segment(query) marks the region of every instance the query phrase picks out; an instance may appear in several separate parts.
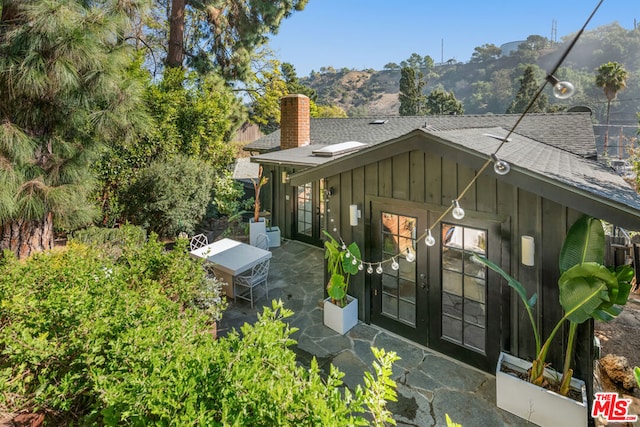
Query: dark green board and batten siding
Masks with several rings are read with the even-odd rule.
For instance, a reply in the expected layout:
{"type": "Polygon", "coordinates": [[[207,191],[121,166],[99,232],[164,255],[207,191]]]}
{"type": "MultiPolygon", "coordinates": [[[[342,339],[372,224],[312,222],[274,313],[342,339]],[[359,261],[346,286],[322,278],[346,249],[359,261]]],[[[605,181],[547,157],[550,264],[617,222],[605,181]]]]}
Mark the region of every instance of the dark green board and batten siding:
{"type": "MultiPolygon", "coordinates": [[[[568,228],[581,216],[581,212],[517,187],[502,179],[497,179],[490,168],[478,178],[460,201],[467,215],[499,219],[508,225],[503,230],[503,260],[508,260],[504,266],[527,287],[529,294],[538,293],[539,300],[535,310],[543,335],[547,334],[562,315],[557,293],[558,255],[568,228]],[[520,238],[523,234],[534,236],[536,245],[536,262],[534,267],[523,266],[520,262],[520,238]]],[[[396,154],[325,178],[327,187],[332,187],[334,192],[329,201],[333,222],[330,227],[336,227],[346,242],[356,241],[368,256],[370,249],[366,237],[371,225],[369,201],[373,198],[377,200],[387,200],[390,206],[405,203],[446,208],[468,184],[482,165],[481,160],[465,158],[465,163],[454,150],[444,150],[436,144],[432,152],[416,150],[396,154]],[[349,225],[349,204],[358,204],[362,210],[362,219],[356,228],[349,225]],[[475,169],[465,166],[474,162],[475,169]]],[[[517,297],[504,285],[502,290],[501,324],[488,326],[492,332],[500,329],[502,348],[523,358],[532,358],[535,347],[530,326],[517,297]]],[[[294,202],[294,187],[289,183],[283,184],[281,180],[282,172],[295,173],[297,168],[265,164],[265,171],[269,171],[272,177],[273,223],[280,226],[283,236],[291,238],[294,202]]],[[[585,325],[581,334],[579,365],[575,375],[586,379],[581,373],[592,366],[590,346],[593,335],[593,325],[585,325]]],[[[368,322],[366,307],[370,306],[369,289],[364,272],[352,278],[351,293],[365,303],[359,305],[359,317],[368,322]]],[[[556,366],[562,366],[562,352],[556,352],[549,360],[556,366]]]]}

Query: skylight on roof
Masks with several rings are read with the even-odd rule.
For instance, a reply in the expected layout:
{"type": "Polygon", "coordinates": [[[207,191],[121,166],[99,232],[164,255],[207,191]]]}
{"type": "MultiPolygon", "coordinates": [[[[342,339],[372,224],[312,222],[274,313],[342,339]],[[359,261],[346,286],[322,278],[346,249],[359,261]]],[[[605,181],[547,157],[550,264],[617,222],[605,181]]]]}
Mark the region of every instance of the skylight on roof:
{"type": "Polygon", "coordinates": [[[388,120],[384,119],[377,119],[372,121],[368,124],[375,124],[377,125],[384,124],[388,122],[388,120]]]}
{"type": "Polygon", "coordinates": [[[498,135],[486,133],[482,135],[485,136],[489,137],[502,141],[511,142],[511,140],[510,138],[506,138],[498,135]]]}
{"type": "Polygon", "coordinates": [[[323,157],[330,157],[355,151],[359,150],[367,146],[367,144],[355,141],[348,141],[346,142],[329,145],[319,149],[311,151],[313,155],[323,157]]]}

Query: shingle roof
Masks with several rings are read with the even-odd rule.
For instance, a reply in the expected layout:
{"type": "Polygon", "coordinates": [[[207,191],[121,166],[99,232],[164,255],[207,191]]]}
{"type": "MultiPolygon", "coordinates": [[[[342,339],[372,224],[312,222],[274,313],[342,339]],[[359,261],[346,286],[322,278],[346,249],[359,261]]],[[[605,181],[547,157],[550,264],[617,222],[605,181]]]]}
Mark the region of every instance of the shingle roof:
{"type": "MultiPolygon", "coordinates": [[[[514,134],[510,138],[510,142],[503,144],[497,154],[499,158],[508,162],[512,167],[528,172],[539,180],[551,180],[579,190],[585,191],[593,196],[631,207],[640,211],[640,195],[632,188],[611,168],[600,162],[579,156],[565,150],[519,135],[514,134]]],[[[438,131],[425,131],[446,140],[452,141],[468,149],[484,154],[487,158],[498,148],[500,141],[485,134],[493,134],[504,137],[506,134],[503,128],[494,128],[483,134],[477,129],[473,129],[438,131]]]]}
{"type": "MultiPolygon", "coordinates": [[[[311,119],[311,145],[326,145],[349,141],[357,141],[372,145],[378,144],[401,136],[419,128],[436,131],[477,128],[497,128],[511,129],[521,115],[461,115],[459,116],[408,116],[388,117],[384,119],[384,124],[371,124],[373,118],[311,119]]],[[[596,156],[595,141],[589,113],[555,113],[551,114],[527,114],[518,125],[515,133],[574,153],[584,157],[596,156]]],[[[245,150],[263,153],[279,150],[280,131],[278,130],[246,146],[245,150]]],[[[283,150],[281,160],[287,162],[288,150],[283,150]]]]}
{"type": "MultiPolygon", "coordinates": [[[[510,163],[516,173],[509,174],[509,180],[519,180],[517,185],[560,203],[568,203],[587,200],[597,217],[619,220],[621,225],[633,230],[640,230],[640,195],[611,168],[595,160],[595,139],[589,113],[527,114],[497,153],[498,157],[510,163]]],[[[489,159],[521,116],[515,115],[464,116],[389,117],[385,124],[370,124],[371,119],[316,119],[311,121],[311,145],[303,147],[279,151],[279,131],[265,137],[248,146],[249,150],[260,150],[264,153],[252,158],[255,162],[303,166],[291,179],[295,181],[307,182],[329,173],[334,174],[354,167],[358,162],[373,161],[379,156],[387,155],[397,143],[400,150],[427,149],[420,140],[411,139],[411,135],[424,134],[426,143],[435,138],[443,144],[468,153],[474,157],[489,159]],[[369,145],[358,152],[334,157],[315,157],[310,153],[319,145],[334,144],[351,140],[359,141],[369,145]]]]}

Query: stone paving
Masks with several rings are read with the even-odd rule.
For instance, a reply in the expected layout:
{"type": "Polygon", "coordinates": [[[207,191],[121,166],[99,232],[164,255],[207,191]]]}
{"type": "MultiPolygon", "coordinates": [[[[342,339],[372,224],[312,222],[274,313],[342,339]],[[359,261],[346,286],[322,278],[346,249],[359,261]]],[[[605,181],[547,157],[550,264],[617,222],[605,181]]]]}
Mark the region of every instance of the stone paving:
{"type": "Polygon", "coordinates": [[[533,425],[495,406],[495,377],[372,325],[361,322],[343,336],[324,326],[322,320],[323,276],[323,249],[293,241],[284,241],[280,247],[272,248],[273,255],[268,282],[269,300],[260,294],[253,310],[246,301],[231,302],[219,326],[219,333],[223,335],[232,328],[238,328],[246,322],[253,323],[257,317],[257,311],[274,299],[282,299],[287,307],[296,313],[289,320],[290,324],[300,329],[292,336],[299,343],[293,347],[301,363],[307,363],[314,356],[327,372],[331,363],[345,373],[344,384],[351,388],[363,383],[363,373],[369,369],[374,358],[370,350],[372,346],[395,352],[402,358],[394,364],[394,379],[397,383],[398,402],[389,402],[388,407],[393,413],[398,426],[446,426],[445,413],[464,427],[522,426],[533,425]]]}

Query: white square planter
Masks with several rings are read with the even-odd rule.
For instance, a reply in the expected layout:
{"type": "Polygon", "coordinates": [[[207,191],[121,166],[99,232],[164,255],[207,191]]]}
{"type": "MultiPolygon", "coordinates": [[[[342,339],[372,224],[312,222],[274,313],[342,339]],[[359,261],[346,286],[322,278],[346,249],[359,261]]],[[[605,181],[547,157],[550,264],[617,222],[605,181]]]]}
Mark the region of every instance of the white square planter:
{"type": "Polygon", "coordinates": [[[281,238],[280,231],[279,227],[275,226],[271,226],[273,227],[267,227],[266,229],[266,233],[269,239],[269,246],[270,248],[275,247],[279,247],[281,243],[281,238]]]}
{"type": "Polygon", "coordinates": [[[262,234],[266,234],[266,223],[264,218],[259,218],[259,222],[254,222],[253,217],[249,221],[249,235],[250,245],[255,246],[256,241],[258,235],[262,234]]]}
{"type": "Polygon", "coordinates": [[[343,335],[357,324],[358,320],[358,299],[347,295],[347,305],[343,308],[340,307],[332,303],[330,298],[324,299],[324,323],[326,326],[343,335]]]}
{"type": "MultiPolygon", "coordinates": [[[[588,425],[588,403],[586,395],[586,386],[583,381],[573,378],[571,382],[571,387],[579,391],[582,396],[582,402],[579,402],[523,380],[512,374],[506,373],[501,370],[503,365],[515,370],[526,372],[531,363],[505,353],[501,353],[498,362],[496,370],[496,399],[498,407],[529,421],[544,427],[554,427],[561,426],[565,427],[578,426],[583,427],[588,425]]],[[[555,381],[560,380],[561,374],[549,369],[545,369],[545,377],[555,381]]]]}

